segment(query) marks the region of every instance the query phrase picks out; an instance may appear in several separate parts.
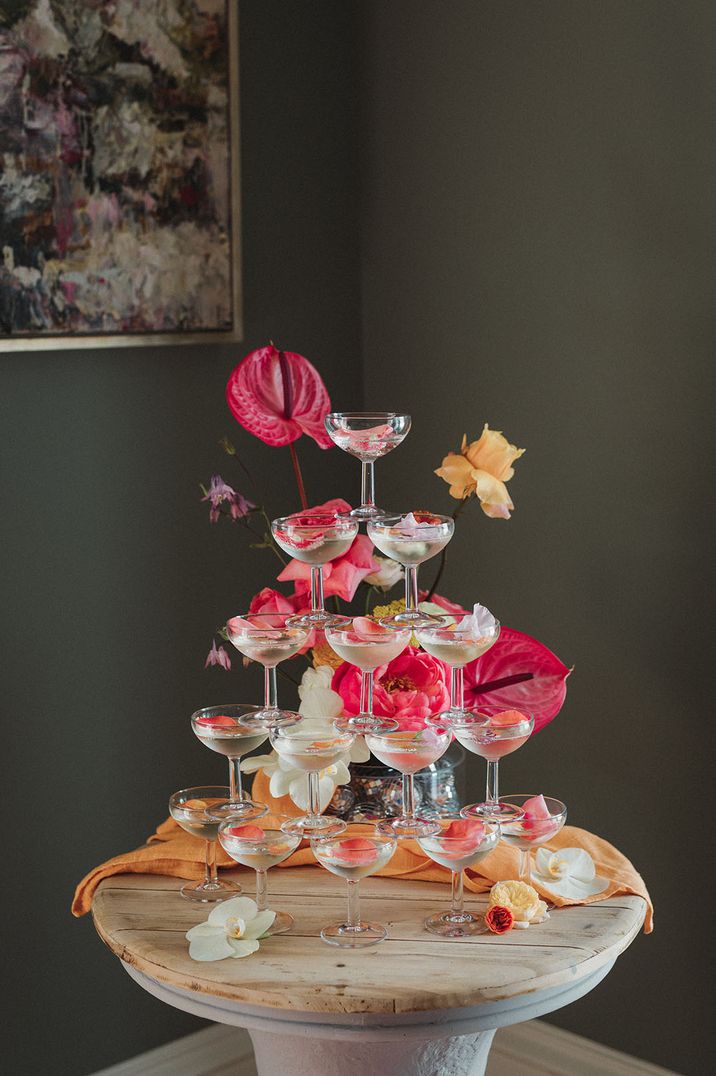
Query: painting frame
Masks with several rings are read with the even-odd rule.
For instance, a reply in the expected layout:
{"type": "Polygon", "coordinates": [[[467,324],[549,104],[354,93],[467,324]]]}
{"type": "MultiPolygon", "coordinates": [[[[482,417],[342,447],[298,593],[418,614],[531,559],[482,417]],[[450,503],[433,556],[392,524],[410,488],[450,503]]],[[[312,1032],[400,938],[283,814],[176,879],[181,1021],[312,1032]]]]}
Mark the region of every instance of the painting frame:
{"type": "Polygon", "coordinates": [[[240,112],[239,77],[239,23],[238,0],[226,0],[226,21],[228,36],[227,56],[228,60],[228,100],[227,111],[229,190],[230,295],[233,325],[228,329],[182,330],[110,333],[41,333],[34,335],[24,332],[20,335],[0,334],[0,354],[8,352],[66,351],[71,350],[170,346],[213,343],[240,343],[244,337],[242,266],[240,112]]]}

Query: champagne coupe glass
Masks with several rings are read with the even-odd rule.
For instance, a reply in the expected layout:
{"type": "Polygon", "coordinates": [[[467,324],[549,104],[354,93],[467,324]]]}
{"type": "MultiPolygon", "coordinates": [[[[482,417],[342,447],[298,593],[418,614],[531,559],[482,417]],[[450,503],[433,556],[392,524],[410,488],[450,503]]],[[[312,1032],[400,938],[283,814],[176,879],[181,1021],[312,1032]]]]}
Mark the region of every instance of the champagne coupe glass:
{"type": "Polygon", "coordinates": [[[394,731],[399,727],[394,719],[377,717],[373,712],[373,676],[376,669],[387,664],[399,655],[409,643],[411,635],[410,629],[396,629],[382,626],[368,617],[355,617],[344,626],[326,628],[326,639],[334,651],[345,661],[360,669],[362,678],[361,685],[360,714],[340,719],[333,723],[337,729],[358,734],[394,731]]]}
{"type": "Polygon", "coordinates": [[[464,704],[464,667],[481,656],[494,645],[500,635],[500,623],[494,619],[488,630],[479,631],[470,623],[471,617],[460,618],[453,616],[444,617],[444,624],[418,629],[416,634],[421,646],[427,653],[449,665],[451,669],[450,708],[439,715],[441,728],[453,728],[470,717],[471,711],[466,710],[464,704]]]}
{"type": "Polygon", "coordinates": [[[520,850],[519,879],[531,885],[531,849],[549,841],[560,831],[566,822],[567,808],[563,802],[553,797],[530,794],[516,794],[504,797],[501,802],[508,804],[521,812],[521,817],[514,821],[503,823],[501,827],[501,834],[506,843],[520,850]]]}
{"type": "Polygon", "coordinates": [[[334,512],[310,511],[276,519],[272,523],[272,533],[279,546],[294,559],[311,566],[311,612],[291,618],[286,622],[291,626],[297,626],[324,630],[327,626],[341,624],[346,618],[327,612],[324,605],[323,578],[323,565],[347,553],[359,530],[358,521],[334,512]]]}
{"type": "MultiPolygon", "coordinates": [[[[267,871],[288,858],[301,844],[301,835],[285,832],[280,827],[285,818],[272,814],[261,819],[259,823],[244,824],[232,818],[226,819],[219,825],[218,840],[229,856],[238,863],[254,869],[256,874],[256,903],[259,912],[268,909],[267,871]]],[[[285,933],[294,925],[294,918],[289,913],[277,911],[273,922],[266,932],[270,935],[285,933]]]]}
{"type": "Polygon", "coordinates": [[[191,717],[192,729],[199,740],[212,750],[227,757],[229,766],[230,794],[228,802],[212,812],[223,817],[237,817],[244,821],[251,821],[266,813],[266,805],[255,802],[243,794],[240,759],[260,746],[267,738],[268,730],[259,724],[250,725],[259,708],[252,705],[235,703],[207,707],[197,710],[191,717]]]}
{"type": "Polygon", "coordinates": [[[275,613],[245,613],[232,618],[227,622],[226,629],[229,640],[240,653],[251,660],[259,662],[264,668],[264,705],[251,719],[267,728],[295,724],[301,720],[300,715],[288,710],[278,709],[276,667],[282,661],[294,656],[304,646],[309,634],[308,628],[288,624],[289,617],[275,613]]]}
{"type": "Polygon", "coordinates": [[[374,826],[366,824],[351,825],[351,837],[342,836],[312,839],[311,847],[317,861],[333,874],[347,879],[348,913],[346,922],[333,924],[322,929],[321,938],[326,943],[343,948],[359,948],[379,943],[387,937],[387,931],[381,924],[362,921],[360,915],[359,892],[359,880],[378,871],[388,863],[397,848],[397,841],[395,835],[378,832],[374,826]]]}
{"type": "Polygon", "coordinates": [[[181,896],[188,900],[202,902],[217,902],[241,893],[241,886],[231,881],[218,879],[216,864],[216,843],[219,823],[211,814],[212,810],[226,804],[230,795],[229,788],[222,786],[197,786],[175,792],[169,799],[169,811],[171,816],[186,832],[205,841],[205,864],[203,881],[199,883],[189,882],[180,889],[181,896]]]}
{"type": "Polygon", "coordinates": [[[444,754],[451,741],[450,731],[425,727],[416,730],[366,734],[365,741],[372,754],[386,765],[400,771],[403,779],[403,805],[402,814],[394,818],[380,823],[379,828],[381,832],[393,833],[397,838],[418,838],[438,832],[440,828],[439,823],[433,818],[416,814],[414,795],[414,774],[434,762],[444,754]]]}
{"type": "Polygon", "coordinates": [[[420,848],[435,862],[451,871],[452,889],[451,910],[435,914],[425,920],[425,926],[428,931],[444,937],[461,937],[484,932],[484,918],[476,916],[464,909],[464,869],[474,866],[496,848],[500,837],[500,826],[495,823],[462,819],[453,821],[441,820],[441,832],[419,839],[420,848]]]}
{"type": "Polygon", "coordinates": [[[324,420],[327,433],[338,447],[362,461],[361,505],[350,513],[352,517],[361,521],[376,518],[384,513],[375,505],[374,478],[374,461],[385,455],[402,442],[410,429],[411,419],[410,415],[387,412],[361,413],[349,412],[335,412],[327,415],[324,420]]]}
{"type": "Polygon", "coordinates": [[[475,713],[472,720],[453,726],[454,736],[465,749],[486,759],[487,765],[486,796],[484,802],[467,806],[460,811],[463,818],[473,817],[502,823],[519,819],[523,813],[516,806],[500,799],[498,764],[502,757],[517,750],[529,739],[534,727],[534,716],[514,709],[493,715],[475,713]]]}
{"type": "Polygon", "coordinates": [[[454,520],[450,517],[420,511],[401,515],[388,515],[368,522],[367,531],[374,545],[387,556],[401,564],[405,570],[405,611],[384,619],[382,623],[398,627],[416,628],[442,623],[442,617],[436,617],[420,612],[418,605],[418,592],[417,571],[420,564],[438,554],[449,543],[454,531],[454,520]]]}
{"type": "Polygon", "coordinates": [[[320,772],[338,762],[351,748],[355,735],[345,732],[341,733],[329,726],[328,731],[304,728],[300,725],[294,727],[278,728],[270,730],[271,745],[277,752],[284,766],[306,772],[308,781],[308,809],[305,816],[290,819],[281,826],[287,832],[306,837],[323,835],[327,836],[343,832],[347,824],[336,817],[327,817],[321,814],[319,776],[320,772]]]}

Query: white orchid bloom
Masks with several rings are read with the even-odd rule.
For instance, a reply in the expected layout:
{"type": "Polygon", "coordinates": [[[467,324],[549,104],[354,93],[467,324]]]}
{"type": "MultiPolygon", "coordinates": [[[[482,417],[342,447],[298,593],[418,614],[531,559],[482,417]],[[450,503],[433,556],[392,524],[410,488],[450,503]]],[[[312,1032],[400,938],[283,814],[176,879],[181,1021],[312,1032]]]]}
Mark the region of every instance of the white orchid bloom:
{"type": "Polygon", "coordinates": [[[259,949],[259,940],[272,924],[276,913],[269,909],[259,912],[255,901],[248,897],[238,896],[225,901],[213,908],[206,921],[191,928],[185,936],[189,943],[189,957],[197,961],[215,961],[230,957],[238,958],[249,955],[259,949]]]}
{"type": "Polygon", "coordinates": [[[388,558],[377,556],[373,557],[379,564],[379,568],[365,577],[364,582],[379,589],[386,591],[390,590],[395,585],[404,578],[404,571],[401,565],[397,562],[388,558]]]}
{"type": "Polygon", "coordinates": [[[608,887],[608,880],[597,876],[594,862],[591,857],[585,850],[578,848],[565,848],[553,853],[546,848],[538,848],[536,852],[534,878],[543,887],[560,896],[570,899],[579,899],[602,892],[608,887]]]}

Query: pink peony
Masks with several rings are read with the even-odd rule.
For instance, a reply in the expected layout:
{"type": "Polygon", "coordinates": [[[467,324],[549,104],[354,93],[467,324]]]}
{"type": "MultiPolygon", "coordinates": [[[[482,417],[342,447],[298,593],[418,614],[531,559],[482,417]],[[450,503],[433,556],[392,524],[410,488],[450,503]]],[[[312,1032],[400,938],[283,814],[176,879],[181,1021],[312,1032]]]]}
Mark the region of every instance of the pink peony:
{"type": "MultiPolygon", "coordinates": [[[[449,670],[444,664],[420,649],[407,647],[399,656],[386,665],[380,667],[375,671],[374,711],[377,715],[395,718],[402,730],[416,730],[425,727],[425,718],[447,709],[449,705],[449,670]]],[[[360,713],[360,698],[361,676],[359,669],[345,662],[334,673],[331,686],[343,699],[344,711],[348,716],[360,713]]]]}
{"type": "Polygon", "coordinates": [[[230,374],[226,389],[227,402],[234,418],[251,433],[269,445],[275,447],[288,445],[305,433],[316,441],[321,448],[328,449],[334,445],[324,428],[324,417],[331,409],[330,400],[324,383],[313,365],[304,357],[296,353],[280,351],[270,345],[249,353],[230,374]]]}
{"type": "Polygon", "coordinates": [[[485,654],[466,666],[464,672],[465,704],[468,709],[478,709],[492,715],[511,710],[532,712],[535,719],[534,732],[538,731],[552,720],[559,712],[566,696],[566,680],[571,670],[564,665],[556,655],[534,638],[513,629],[503,627],[497,641],[485,654]]]}
{"type": "MultiPolygon", "coordinates": [[[[327,597],[334,594],[347,601],[352,601],[359,584],[365,577],[378,569],[379,563],[373,555],[373,544],[367,536],[359,535],[354,540],[346,554],[323,565],[324,595],[327,597]]],[[[279,581],[295,581],[295,597],[301,597],[310,592],[311,566],[293,558],[277,577],[279,581]]],[[[352,508],[345,500],[334,498],[301,514],[308,516],[316,515],[347,514],[352,508]]]]}

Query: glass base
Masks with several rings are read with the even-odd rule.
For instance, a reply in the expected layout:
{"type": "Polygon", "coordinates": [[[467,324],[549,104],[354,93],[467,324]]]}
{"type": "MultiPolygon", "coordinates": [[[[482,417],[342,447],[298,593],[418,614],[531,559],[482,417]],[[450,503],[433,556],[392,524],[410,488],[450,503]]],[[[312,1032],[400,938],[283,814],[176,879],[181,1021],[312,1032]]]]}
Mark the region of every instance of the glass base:
{"type": "Polygon", "coordinates": [[[426,718],[426,723],[431,726],[446,729],[453,729],[457,728],[468,729],[481,728],[489,724],[489,717],[467,710],[454,708],[426,718]]]}
{"type": "Polygon", "coordinates": [[[500,801],[495,803],[481,803],[468,805],[461,810],[460,815],[464,818],[475,818],[485,821],[501,823],[506,823],[518,821],[525,816],[521,809],[500,801]]]}
{"type": "Polygon", "coordinates": [[[314,837],[330,837],[340,835],[347,827],[347,823],[333,816],[318,815],[320,816],[306,816],[289,819],[281,825],[282,832],[296,834],[308,839],[314,837]]]}
{"type": "Polygon", "coordinates": [[[484,917],[477,917],[468,912],[457,913],[450,911],[438,913],[424,920],[425,927],[429,932],[444,937],[460,938],[476,934],[489,933],[484,921],[484,917]]]}
{"type": "Polygon", "coordinates": [[[268,814],[268,805],[247,799],[235,802],[229,801],[216,808],[210,807],[209,812],[212,818],[218,818],[222,820],[232,818],[245,822],[253,821],[268,814]]]}
{"type": "Polygon", "coordinates": [[[288,913],[276,911],[274,921],[265,933],[270,936],[285,933],[291,929],[295,921],[293,916],[288,913]]]}
{"type": "Polygon", "coordinates": [[[386,618],[381,619],[380,623],[389,627],[402,628],[417,628],[438,626],[444,622],[444,617],[430,615],[419,610],[411,611],[406,610],[386,618]]]}
{"type": "Polygon", "coordinates": [[[339,627],[349,623],[349,618],[342,615],[331,613],[324,609],[290,617],[286,621],[286,626],[293,626],[316,629],[317,630],[324,630],[328,627],[339,627]]]}
{"type": "Polygon", "coordinates": [[[347,514],[351,518],[363,521],[375,520],[382,517],[386,514],[385,510],[381,509],[374,505],[361,505],[347,514]]]}
{"type": "Polygon", "coordinates": [[[361,948],[377,944],[385,940],[387,936],[387,930],[379,924],[375,923],[360,922],[356,927],[345,923],[332,924],[321,931],[321,939],[328,944],[343,948],[361,948]]]}
{"type": "Polygon", "coordinates": [[[378,832],[401,839],[417,839],[432,836],[440,832],[441,826],[437,819],[423,815],[412,817],[399,816],[393,819],[381,821],[377,826],[378,832]]]}
{"type": "Polygon", "coordinates": [[[383,733],[396,731],[400,726],[394,719],[381,717],[365,712],[355,716],[338,718],[332,723],[339,732],[348,732],[357,735],[363,735],[367,733],[383,733]]]}
{"type": "Polygon", "coordinates": [[[242,723],[248,726],[257,725],[267,729],[288,727],[298,724],[302,719],[301,715],[295,712],[286,710],[266,708],[257,712],[248,718],[244,718],[242,723]]]}
{"type": "Polygon", "coordinates": [[[218,881],[220,882],[207,884],[201,883],[189,882],[181,888],[180,893],[183,898],[192,902],[209,903],[216,903],[235,896],[242,892],[242,887],[237,883],[229,881],[218,881]]]}

